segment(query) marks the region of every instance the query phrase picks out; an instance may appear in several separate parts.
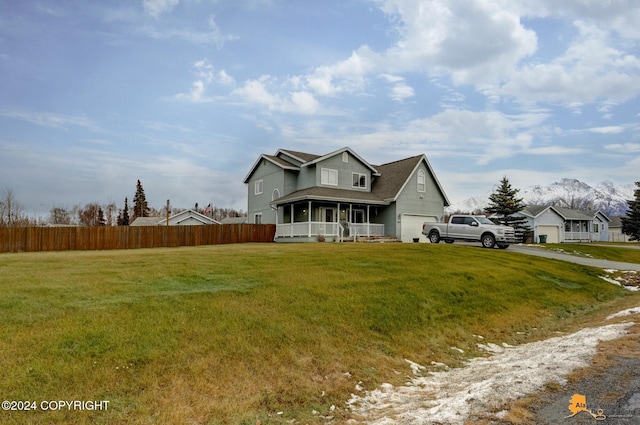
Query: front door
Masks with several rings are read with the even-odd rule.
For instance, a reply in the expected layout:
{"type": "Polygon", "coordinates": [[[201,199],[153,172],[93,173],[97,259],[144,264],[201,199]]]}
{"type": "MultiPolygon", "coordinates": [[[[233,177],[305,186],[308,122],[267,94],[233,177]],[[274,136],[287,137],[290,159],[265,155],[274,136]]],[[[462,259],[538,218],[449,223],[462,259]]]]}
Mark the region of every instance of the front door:
{"type": "Polygon", "coordinates": [[[322,223],[320,225],[323,230],[325,231],[322,233],[326,235],[331,234],[337,234],[336,208],[325,207],[321,207],[320,211],[322,223]]]}

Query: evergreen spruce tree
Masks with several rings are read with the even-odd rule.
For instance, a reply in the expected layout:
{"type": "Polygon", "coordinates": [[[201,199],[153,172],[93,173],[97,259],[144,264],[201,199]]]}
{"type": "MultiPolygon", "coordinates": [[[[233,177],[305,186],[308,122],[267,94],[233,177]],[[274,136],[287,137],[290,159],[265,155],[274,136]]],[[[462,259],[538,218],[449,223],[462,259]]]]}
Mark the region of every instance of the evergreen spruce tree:
{"type": "Polygon", "coordinates": [[[134,204],[134,208],[133,219],[140,217],[149,217],[149,208],[146,199],[145,192],[139,179],[136,186],[136,192],[133,200],[134,204]]]}
{"type": "Polygon", "coordinates": [[[117,224],[120,226],[128,226],[130,223],[128,207],[128,199],[126,196],[124,205],[124,209],[120,211],[118,218],[117,224]]]}
{"type": "Polygon", "coordinates": [[[621,218],[622,226],[622,233],[630,236],[630,241],[640,241],[640,181],[635,182],[636,188],[634,191],[635,200],[627,200],[629,207],[626,216],[621,218]]]}
{"type": "Polygon", "coordinates": [[[531,230],[527,223],[525,217],[512,216],[523,209],[527,206],[523,203],[523,199],[517,197],[519,189],[513,189],[506,176],[504,176],[499,186],[489,197],[490,204],[485,210],[486,213],[495,214],[496,217],[491,219],[498,224],[514,227],[517,234],[523,234],[531,230]]]}

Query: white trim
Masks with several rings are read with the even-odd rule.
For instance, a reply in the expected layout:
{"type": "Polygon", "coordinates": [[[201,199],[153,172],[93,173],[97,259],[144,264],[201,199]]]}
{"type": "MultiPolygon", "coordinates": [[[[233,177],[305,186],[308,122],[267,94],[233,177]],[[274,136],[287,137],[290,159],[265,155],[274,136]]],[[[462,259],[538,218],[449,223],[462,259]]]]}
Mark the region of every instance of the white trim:
{"type": "Polygon", "coordinates": [[[254,221],[253,219],[254,224],[262,224],[262,214],[261,212],[259,213],[254,213],[254,221]]]}
{"type": "Polygon", "coordinates": [[[367,174],[356,172],[352,172],[352,188],[359,189],[368,189],[367,174]],[[363,176],[364,178],[364,186],[359,185],[363,176]],[[355,184],[354,177],[358,175],[357,184],[358,185],[355,184]]]}
{"type": "Polygon", "coordinates": [[[263,179],[261,179],[254,182],[254,195],[258,195],[263,193],[264,189],[264,183],[263,179]]]}
{"type": "Polygon", "coordinates": [[[417,191],[420,193],[425,193],[426,191],[426,174],[424,170],[423,169],[419,169],[417,175],[417,191]],[[419,181],[422,180],[422,183],[419,181]]]}
{"type": "Polygon", "coordinates": [[[339,178],[338,170],[326,168],[321,168],[321,184],[324,185],[334,186],[338,186],[339,178]],[[332,182],[332,176],[335,176],[335,183],[332,182]],[[325,172],[326,174],[326,180],[325,177],[325,172]]]}

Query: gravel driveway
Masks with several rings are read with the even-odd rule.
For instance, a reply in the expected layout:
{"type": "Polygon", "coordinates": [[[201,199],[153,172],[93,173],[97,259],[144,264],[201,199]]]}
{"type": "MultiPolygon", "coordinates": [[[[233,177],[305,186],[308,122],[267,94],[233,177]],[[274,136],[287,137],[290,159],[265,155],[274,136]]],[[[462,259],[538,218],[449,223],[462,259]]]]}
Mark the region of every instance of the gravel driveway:
{"type": "Polygon", "coordinates": [[[582,257],[562,253],[555,251],[550,251],[543,248],[530,247],[522,245],[511,245],[508,249],[512,251],[525,254],[566,261],[589,266],[599,267],[605,269],[628,270],[640,271],[640,264],[619,262],[582,257]]]}

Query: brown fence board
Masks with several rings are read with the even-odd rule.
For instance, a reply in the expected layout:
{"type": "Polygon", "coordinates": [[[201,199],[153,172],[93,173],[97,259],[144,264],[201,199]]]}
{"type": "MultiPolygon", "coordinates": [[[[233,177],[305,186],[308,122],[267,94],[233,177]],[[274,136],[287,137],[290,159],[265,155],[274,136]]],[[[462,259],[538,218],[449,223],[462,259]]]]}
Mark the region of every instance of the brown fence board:
{"type": "Polygon", "coordinates": [[[0,252],[19,252],[85,250],[134,249],[143,248],[189,246],[255,242],[272,242],[275,235],[275,224],[228,224],[226,225],[178,226],[152,226],[68,227],[10,227],[0,228],[0,252]]]}

